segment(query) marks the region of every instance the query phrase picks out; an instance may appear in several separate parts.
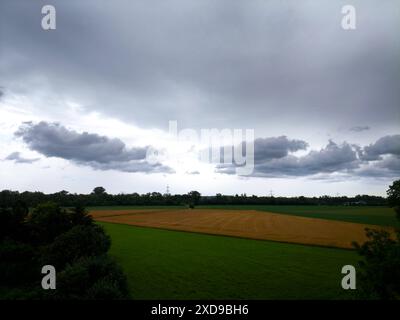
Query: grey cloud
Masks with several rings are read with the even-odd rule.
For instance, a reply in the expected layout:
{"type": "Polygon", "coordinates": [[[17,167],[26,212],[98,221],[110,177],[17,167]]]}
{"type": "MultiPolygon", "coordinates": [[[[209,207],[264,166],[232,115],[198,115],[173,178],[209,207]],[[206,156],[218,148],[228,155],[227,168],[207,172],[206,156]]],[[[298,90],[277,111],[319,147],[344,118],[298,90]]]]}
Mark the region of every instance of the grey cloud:
{"type": "Polygon", "coordinates": [[[307,149],[308,143],[302,140],[291,140],[284,136],[279,137],[259,138],[255,139],[254,144],[255,158],[255,162],[258,163],[262,162],[266,160],[273,159],[282,158],[286,156],[291,152],[294,152],[307,149]]]}
{"type": "Polygon", "coordinates": [[[351,3],[357,8],[359,25],[356,32],[346,32],[340,27],[342,3],[335,1],[303,1],[299,3],[278,1],[243,1],[213,0],[195,1],[173,0],[151,2],[115,0],[113,4],[89,0],[51,1],[57,7],[58,21],[57,30],[45,33],[40,27],[40,2],[3,0],[1,14],[2,77],[17,93],[28,94],[57,92],[62,96],[81,102],[88,108],[143,125],[166,127],[165,113],[188,127],[207,127],[236,126],[263,129],[280,124],[284,113],[286,120],[314,128],[318,126],[326,128],[330,124],[350,125],[356,121],[376,125],[396,125],[400,120],[398,83],[400,79],[397,0],[386,1],[376,10],[376,0],[355,0],[351,3]],[[37,79],[44,79],[50,90],[37,79]],[[192,116],[201,112],[201,118],[192,116]]]}
{"type": "MultiPolygon", "coordinates": [[[[255,149],[255,158],[260,160],[255,162],[254,170],[251,176],[260,177],[266,177],[311,176],[324,174],[325,179],[331,174],[342,174],[338,179],[343,179],[343,177],[396,177],[400,176],[400,156],[399,141],[400,135],[386,136],[378,139],[376,143],[363,147],[345,142],[340,145],[330,140],[326,147],[318,151],[313,150],[303,156],[296,156],[289,154],[285,156],[273,158],[260,157],[257,153],[265,154],[267,152],[255,149]]],[[[235,174],[237,165],[217,165],[217,172],[228,174],[235,174]]]]}
{"type": "MultiPolygon", "coordinates": [[[[288,139],[287,136],[280,136],[276,137],[258,138],[254,140],[254,160],[256,164],[262,163],[268,160],[275,159],[279,159],[285,157],[289,154],[301,150],[306,150],[308,146],[308,143],[302,140],[292,139],[288,139]]],[[[224,149],[227,147],[220,147],[220,159],[221,163],[224,162],[224,149]]],[[[242,152],[245,153],[246,151],[246,143],[242,141],[242,152]]],[[[233,147],[232,150],[233,153],[233,147]]]]}
{"type": "Polygon", "coordinates": [[[346,142],[340,145],[330,141],[326,147],[318,151],[310,151],[306,156],[298,157],[291,155],[287,156],[281,159],[275,159],[262,163],[255,166],[254,176],[274,176],[278,175],[301,176],[311,175],[321,173],[329,173],[352,170],[359,166],[359,162],[356,151],[346,142]]]}
{"type": "Polygon", "coordinates": [[[370,130],[370,127],[368,126],[356,126],[352,127],[348,130],[355,132],[360,132],[370,130]]]}
{"type": "Polygon", "coordinates": [[[38,152],[48,157],[57,157],[72,161],[79,164],[89,165],[93,168],[101,170],[108,170],[113,169],[128,172],[170,172],[169,168],[165,167],[158,163],[152,164],[146,162],[146,153],[148,147],[128,148],[120,139],[108,137],[86,132],[80,133],[68,129],[57,123],[48,123],[43,121],[36,124],[29,122],[24,123],[15,134],[17,137],[21,137],[24,142],[28,145],[30,149],[38,152]]]}
{"type": "MultiPolygon", "coordinates": [[[[293,155],[287,154],[280,157],[265,157],[266,151],[261,149],[255,150],[255,159],[257,159],[252,176],[278,177],[279,176],[304,176],[322,173],[344,172],[358,168],[360,162],[357,156],[356,150],[349,144],[345,142],[339,145],[330,140],[327,146],[318,151],[313,150],[303,156],[298,157],[293,155]]],[[[234,174],[235,165],[221,165],[217,167],[217,171],[223,173],[234,174]]],[[[304,141],[298,140],[291,140],[296,142],[294,151],[304,149],[307,145],[304,141]]],[[[268,148],[268,144],[263,145],[268,148]]]]}
{"type": "Polygon", "coordinates": [[[362,167],[354,172],[354,175],[362,177],[386,178],[396,178],[400,177],[400,156],[391,155],[385,157],[378,161],[374,161],[362,167]]]}
{"type": "Polygon", "coordinates": [[[30,164],[39,160],[41,159],[37,158],[25,158],[21,156],[20,152],[14,152],[10,154],[3,160],[6,160],[15,161],[15,163],[26,163],[30,164]]]}
{"type": "Polygon", "coordinates": [[[381,138],[376,141],[376,142],[365,147],[360,154],[360,158],[364,160],[378,160],[382,159],[382,155],[393,155],[400,156],[400,135],[389,135],[381,138]]]}

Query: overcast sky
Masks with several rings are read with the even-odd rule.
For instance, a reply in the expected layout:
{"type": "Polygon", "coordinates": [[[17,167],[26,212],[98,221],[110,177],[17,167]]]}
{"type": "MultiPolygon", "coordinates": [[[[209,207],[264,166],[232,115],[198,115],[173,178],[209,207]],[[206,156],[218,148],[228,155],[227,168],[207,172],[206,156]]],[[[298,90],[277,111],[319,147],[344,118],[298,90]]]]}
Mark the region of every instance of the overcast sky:
{"type": "Polygon", "coordinates": [[[94,0],[79,1],[1,0],[0,9],[0,189],[84,192],[90,192],[95,186],[102,185],[110,192],[164,192],[169,184],[171,193],[182,193],[195,189],[204,194],[227,193],[294,195],[344,195],[369,194],[384,195],[389,184],[400,175],[400,7],[397,0],[371,1],[191,0],[112,1],[94,0]],[[237,174],[238,164],[215,164],[198,161],[196,152],[205,146],[177,143],[168,132],[170,120],[177,120],[178,130],[191,128],[200,134],[200,129],[253,129],[255,136],[254,170],[248,177],[237,174]],[[56,7],[56,29],[44,31],[41,26],[42,7],[48,3],[56,7]],[[341,25],[342,6],[352,4],[356,10],[356,30],[344,30],[341,25]],[[173,159],[166,157],[151,162],[147,157],[149,150],[176,155],[173,159]]]}

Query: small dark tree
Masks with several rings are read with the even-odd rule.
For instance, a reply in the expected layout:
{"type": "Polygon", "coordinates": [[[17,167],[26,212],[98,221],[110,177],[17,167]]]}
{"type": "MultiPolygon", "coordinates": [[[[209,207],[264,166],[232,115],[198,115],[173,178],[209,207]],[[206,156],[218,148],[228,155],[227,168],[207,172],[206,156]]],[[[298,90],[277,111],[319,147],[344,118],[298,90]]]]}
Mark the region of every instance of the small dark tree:
{"type": "Polygon", "coordinates": [[[394,181],[387,191],[388,199],[389,206],[394,208],[395,211],[398,219],[400,219],[400,180],[396,180],[398,181],[394,181]]]}
{"type": "MultiPolygon", "coordinates": [[[[361,245],[357,243],[352,244],[363,258],[363,260],[359,262],[360,272],[358,272],[358,278],[360,297],[367,299],[400,299],[400,230],[396,230],[396,238],[392,237],[389,232],[382,230],[376,230],[366,229],[366,235],[369,240],[361,245]]],[[[395,208],[398,218],[400,219],[399,209],[400,205],[400,180],[396,180],[389,188],[387,192],[389,204],[395,208]]]]}
{"type": "Polygon", "coordinates": [[[191,191],[188,193],[189,203],[189,207],[193,209],[196,205],[197,206],[201,198],[201,194],[197,191],[191,191]]]}
{"type": "Polygon", "coordinates": [[[105,195],[106,193],[106,192],[105,188],[104,188],[100,186],[98,187],[96,187],[94,188],[92,193],[98,196],[105,195]]]}
{"type": "Polygon", "coordinates": [[[70,213],[70,217],[73,225],[92,225],[93,221],[91,217],[84,206],[83,206],[79,204],[78,205],[74,207],[70,213]]]}
{"type": "Polygon", "coordinates": [[[359,262],[360,271],[357,275],[359,284],[358,287],[361,298],[368,299],[400,299],[400,233],[397,231],[397,239],[393,239],[388,232],[381,230],[376,230],[366,229],[366,233],[369,240],[362,245],[354,244],[358,252],[364,259],[359,262]]]}

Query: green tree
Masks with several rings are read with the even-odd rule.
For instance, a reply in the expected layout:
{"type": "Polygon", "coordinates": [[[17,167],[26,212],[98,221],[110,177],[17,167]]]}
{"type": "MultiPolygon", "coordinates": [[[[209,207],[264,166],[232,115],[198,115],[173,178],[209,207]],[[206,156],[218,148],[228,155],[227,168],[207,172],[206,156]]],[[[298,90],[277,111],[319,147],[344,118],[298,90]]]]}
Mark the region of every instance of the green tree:
{"type": "Polygon", "coordinates": [[[98,196],[105,195],[106,193],[106,192],[105,188],[104,188],[100,186],[99,187],[95,187],[92,192],[94,194],[98,196]]]}
{"type": "Polygon", "coordinates": [[[389,233],[383,230],[376,230],[366,229],[366,233],[369,240],[361,245],[355,243],[354,245],[358,252],[363,258],[359,263],[359,272],[357,273],[358,285],[358,289],[360,293],[360,297],[366,299],[393,299],[397,300],[400,299],[400,231],[396,232],[396,239],[392,238],[389,233]]]}
{"type": "Polygon", "coordinates": [[[189,204],[191,208],[194,208],[194,206],[197,206],[201,198],[201,194],[197,191],[190,191],[188,194],[189,202],[190,202],[189,204]]]}
{"type": "MultiPolygon", "coordinates": [[[[353,244],[359,254],[363,258],[359,263],[359,271],[357,274],[359,286],[358,287],[361,298],[371,299],[400,300],[400,230],[395,230],[396,237],[391,236],[386,230],[378,230],[366,229],[367,241],[361,245],[357,243],[353,244]]],[[[400,180],[396,180],[387,191],[389,205],[395,208],[398,218],[400,219],[399,211],[400,189],[400,180]]]]}
{"type": "Polygon", "coordinates": [[[98,256],[84,257],[72,264],[69,264],[59,275],[57,279],[57,285],[56,296],[52,298],[61,299],[98,299],[102,300],[107,299],[125,299],[129,298],[129,292],[126,278],[121,269],[108,255],[100,255],[98,256]]]}
{"type": "Polygon", "coordinates": [[[387,191],[388,199],[389,206],[393,207],[396,213],[398,219],[400,219],[400,180],[397,180],[393,182],[393,183],[389,188],[387,191]]]}
{"type": "Polygon", "coordinates": [[[52,242],[57,236],[64,232],[68,231],[73,226],[71,221],[66,210],[61,208],[60,206],[55,203],[51,202],[47,202],[37,206],[33,211],[30,217],[27,222],[30,234],[31,240],[36,243],[44,244],[52,242]]]}
{"type": "Polygon", "coordinates": [[[66,263],[71,263],[83,257],[95,256],[107,253],[110,247],[111,241],[108,235],[106,235],[102,227],[94,224],[89,226],[85,225],[75,225],[73,228],[57,237],[54,241],[43,250],[44,253],[41,258],[43,265],[46,264],[54,265],[57,269],[65,267],[66,263]]]}
{"type": "Polygon", "coordinates": [[[129,297],[128,289],[125,276],[119,267],[107,254],[112,242],[101,226],[95,224],[84,208],[80,206],[73,209],[64,209],[51,202],[40,204],[29,215],[27,206],[14,202],[14,207],[0,208],[0,299],[124,299],[129,297]],[[57,272],[57,290],[43,290],[40,285],[42,265],[55,265],[57,272]]]}

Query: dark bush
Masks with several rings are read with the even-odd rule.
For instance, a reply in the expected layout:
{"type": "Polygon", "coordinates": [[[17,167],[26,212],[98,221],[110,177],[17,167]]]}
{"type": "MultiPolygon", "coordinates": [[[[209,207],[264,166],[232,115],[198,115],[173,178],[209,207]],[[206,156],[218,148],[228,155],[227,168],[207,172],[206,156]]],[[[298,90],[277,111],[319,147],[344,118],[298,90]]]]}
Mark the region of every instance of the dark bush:
{"type": "Polygon", "coordinates": [[[38,244],[45,244],[50,243],[59,235],[69,230],[73,225],[68,213],[65,209],[61,209],[57,204],[49,202],[42,204],[38,205],[33,211],[27,222],[30,230],[31,242],[38,244]]]}
{"type": "Polygon", "coordinates": [[[28,214],[29,210],[22,202],[18,202],[13,208],[0,208],[0,240],[7,238],[18,239],[23,238],[26,234],[24,226],[24,221],[28,214]]]}
{"type": "Polygon", "coordinates": [[[400,299],[400,233],[397,231],[397,240],[391,238],[388,232],[381,230],[373,230],[367,229],[366,233],[369,240],[362,245],[354,244],[358,252],[363,258],[359,263],[360,270],[357,275],[359,284],[358,288],[361,298],[366,299],[400,299]]]}
{"type": "Polygon", "coordinates": [[[67,266],[64,271],[60,273],[58,278],[57,299],[125,299],[129,298],[129,293],[125,275],[116,263],[106,255],[90,257],[83,258],[73,264],[67,266]]]}
{"type": "Polygon", "coordinates": [[[36,251],[34,247],[28,244],[20,243],[10,240],[5,240],[1,242],[0,249],[0,283],[4,285],[10,285],[14,286],[28,283],[36,278],[40,277],[40,270],[38,262],[36,258],[36,251]]]}
{"type": "Polygon", "coordinates": [[[110,259],[107,253],[110,247],[110,239],[101,226],[95,224],[84,208],[79,206],[71,210],[63,209],[53,203],[45,203],[37,206],[30,215],[27,208],[15,201],[13,208],[0,208],[0,299],[122,299],[130,297],[125,276],[116,263],[110,259]],[[41,285],[42,274],[41,270],[44,265],[53,265],[56,269],[56,290],[42,290],[41,285]]]}
{"type": "Polygon", "coordinates": [[[68,231],[62,234],[55,239],[53,243],[44,248],[42,259],[42,265],[48,264],[53,265],[57,268],[63,268],[68,262],[71,263],[82,257],[95,256],[104,254],[109,250],[111,242],[109,236],[106,235],[102,227],[97,225],[77,225],[68,231]]]}

